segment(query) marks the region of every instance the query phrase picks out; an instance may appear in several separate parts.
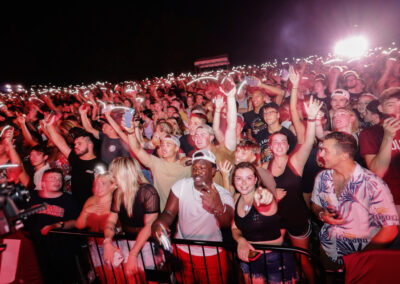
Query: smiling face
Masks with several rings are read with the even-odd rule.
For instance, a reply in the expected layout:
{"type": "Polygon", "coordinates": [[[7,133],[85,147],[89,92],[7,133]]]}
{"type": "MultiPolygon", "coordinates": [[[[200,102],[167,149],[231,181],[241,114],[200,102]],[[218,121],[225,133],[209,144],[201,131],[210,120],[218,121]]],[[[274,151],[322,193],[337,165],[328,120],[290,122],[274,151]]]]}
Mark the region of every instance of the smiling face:
{"type": "Polygon", "coordinates": [[[205,187],[203,186],[205,185],[211,185],[212,181],[213,178],[216,172],[216,170],[212,163],[206,160],[199,159],[201,160],[196,160],[193,162],[192,169],[192,176],[194,183],[195,188],[199,189],[200,190],[205,187]]]}
{"type": "Polygon", "coordinates": [[[274,156],[281,156],[286,155],[289,148],[289,144],[287,138],[284,134],[283,134],[278,133],[271,136],[270,139],[269,144],[270,142],[270,148],[274,156]]]}
{"type": "Polygon", "coordinates": [[[247,195],[253,192],[255,188],[255,186],[257,182],[257,178],[254,173],[252,169],[248,168],[241,168],[237,170],[236,169],[235,174],[233,179],[234,185],[235,187],[238,192],[243,195],[247,195]]]}
{"type": "Polygon", "coordinates": [[[263,111],[263,117],[267,125],[271,125],[277,123],[279,123],[279,118],[280,116],[278,111],[274,108],[265,108],[263,111]]]}

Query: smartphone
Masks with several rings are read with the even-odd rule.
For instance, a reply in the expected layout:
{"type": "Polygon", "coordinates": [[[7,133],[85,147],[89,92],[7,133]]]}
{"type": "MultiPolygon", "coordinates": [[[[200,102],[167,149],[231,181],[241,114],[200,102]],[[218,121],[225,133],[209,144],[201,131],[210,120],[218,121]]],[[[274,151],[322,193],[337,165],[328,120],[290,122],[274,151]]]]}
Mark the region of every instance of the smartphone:
{"type": "Polygon", "coordinates": [[[254,251],[250,250],[248,254],[248,258],[250,261],[254,261],[258,259],[261,255],[261,253],[257,251],[254,251]]]}
{"type": "Polygon", "coordinates": [[[127,128],[131,128],[132,126],[132,119],[135,112],[134,109],[129,109],[125,111],[124,116],[124,126],[127,128]]]}
{"type": "Polygon", "coordinates": [[[336,214],[332,217],[335,219],[340,219],[341,217],[338,211],[335,211],[337,210],[333,208],[335,207],[330,206],[329,205],[327,209],[328,211],[328,212],[332,214],[332,213],[336,214]]]}
{"type": "Polygon", "coordinates": [[[250,76],[246,76],[245,79],[248,85],[252,87],[254,87],[258,86],[259,80],[256,78],[250,76]]]}

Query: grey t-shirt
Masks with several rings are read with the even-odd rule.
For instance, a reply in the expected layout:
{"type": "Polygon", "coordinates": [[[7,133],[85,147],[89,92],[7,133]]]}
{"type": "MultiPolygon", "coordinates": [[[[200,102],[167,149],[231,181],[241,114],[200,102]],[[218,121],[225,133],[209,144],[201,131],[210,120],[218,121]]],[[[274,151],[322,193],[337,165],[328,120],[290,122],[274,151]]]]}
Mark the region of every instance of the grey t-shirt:
{"type": "Polygon", "coordinates": [[[107,165],[111,163],[114,158],[119,157],[129,157],[130,155],[129,151],[126,148],[120,138],[110,138],[102,132],[99,132],[99,137],[101,144],[101,151],[100,149],[101,160],[107,164],[107,165]]]}

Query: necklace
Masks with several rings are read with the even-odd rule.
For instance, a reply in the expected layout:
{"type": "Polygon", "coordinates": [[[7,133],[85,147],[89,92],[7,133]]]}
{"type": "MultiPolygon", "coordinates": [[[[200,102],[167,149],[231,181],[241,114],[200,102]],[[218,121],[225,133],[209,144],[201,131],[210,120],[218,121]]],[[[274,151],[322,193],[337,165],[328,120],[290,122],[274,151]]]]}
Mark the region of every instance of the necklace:
{"type": "Polygon", "coordinates": [[[250,206],[246,204],[245,204],[243,208],[245,212],[245,213],[249,213],[248,212],[251,208],[251,206],[250,206]]]}

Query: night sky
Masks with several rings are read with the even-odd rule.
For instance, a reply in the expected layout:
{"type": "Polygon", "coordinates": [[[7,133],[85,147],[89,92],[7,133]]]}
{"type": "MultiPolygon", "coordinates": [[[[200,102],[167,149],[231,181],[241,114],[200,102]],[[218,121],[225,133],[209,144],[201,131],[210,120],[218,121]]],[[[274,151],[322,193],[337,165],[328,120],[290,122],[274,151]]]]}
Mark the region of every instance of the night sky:
{"type": "Polygon", "coordinates": [[[274,58],[311,55],[315,53],[324,54],[330,51],[337,40],[353,33],[361,33],[368,37],[372,45],[387,45],[394,40],[400,43],[400,0],[379,1],[359,0],[336,1],[330,0],[304,0],[270,1],[259,1],[148,1],[131,5],[109,3],[103,6],[83,7],[79,4],[67,4],[54,6],[38,7],[37,3],[26,5],[19,3],[14,7],[3,9],[0,21],[1,38],[0,45],[0,84],[9,83],[37,84],[51,82],[58,85],[95,82],[101,80],[116,82],[165,75],[170,72],[194,71],[193,62],[197,58],[228,54],[232,64],[258,64],[274,58]]]}

